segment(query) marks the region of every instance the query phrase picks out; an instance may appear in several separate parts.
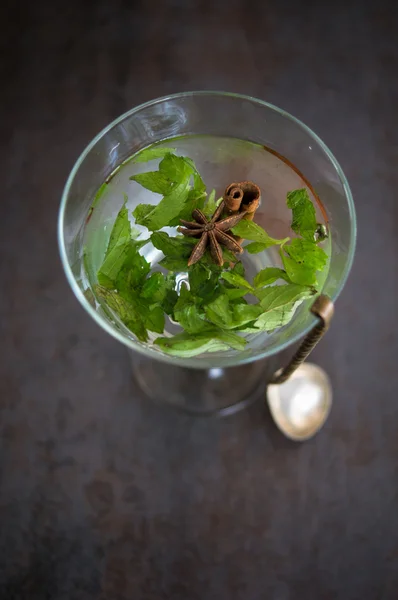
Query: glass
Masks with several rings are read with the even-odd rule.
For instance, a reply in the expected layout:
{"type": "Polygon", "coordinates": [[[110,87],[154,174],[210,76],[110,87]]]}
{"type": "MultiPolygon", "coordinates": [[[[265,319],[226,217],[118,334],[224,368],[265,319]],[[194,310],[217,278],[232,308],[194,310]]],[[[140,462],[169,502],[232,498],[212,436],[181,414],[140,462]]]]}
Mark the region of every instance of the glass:
{"type": "MultiPolygon", "coordinates": [[[[269,164],[269,189],[263,190],[264,209],[255,220],[276,238],[287,234],[270,228],[271,217],[287,228],[292,214],[283,208],[286,196],[287,178],[295,174],[302,183],[289,188],[307,186],[313,198],[319,219],[328,224],[330,261],[329,268],[322,292],[335,300],[343,287],[351,267],[355,246],[356,230],[354,206],[347,181],[338,163],[326,146],[309,128],[287,113],[260,100],[240,95],[218,92],[191,92],[161,98],[136,107],[112,123],[93,140],[78,159],[68,179],[63,193],[59,217],[58,232],[61,257],[67,278],[78,300],[97,323],[130,349],[135,378],[148,395],[195,413],[202,414],[233,410],[257,395],[277,368],[283,366],[282,352],[295,343],[315,325],[315,318],[308,310],[308,302],[301,306],[290,324],[270,335],[257,336],[246,350],[204,354],[194,358],[178,358],[162,354],[156,348],[138,342],[94,308],[85,294],[83,255],[87,217],[96,194],[104,182],[116,176],[121,164],[138,151],[156,142],[165,141],[180,136],[212,136],[213,140],[228,139],[242,140],[266,147],[268,160],[273,155],[275,164],[269,164]]],[[[97,227],[116,215],[114,207],[99,203],[91,217],[97,219],[97,227]]],[[[241,165],[250,164],[236,157],[234,172],[224,186],[232,181],[249,179],[241,165]]],[[[224,160],[215,153],[212,158],[218,169],[224,160]]]]}

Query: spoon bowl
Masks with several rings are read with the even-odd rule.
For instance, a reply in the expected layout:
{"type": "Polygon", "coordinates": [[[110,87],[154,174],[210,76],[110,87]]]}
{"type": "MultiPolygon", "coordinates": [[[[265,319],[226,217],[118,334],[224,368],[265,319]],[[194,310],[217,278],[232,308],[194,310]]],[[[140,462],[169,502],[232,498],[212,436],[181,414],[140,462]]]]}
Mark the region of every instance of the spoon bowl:
{"type": "Polygon", "coordinates": [[[306,362],[299,366],[287,381],[281,384],[270,384],[267,389],[267,395],[268,405],[275,424],[284,435],[294,441],[304,441],[310,439],[319,431],[326,421],[332,405],[332,390],[329,378],[323,369],[314,364],[306,362]]]}

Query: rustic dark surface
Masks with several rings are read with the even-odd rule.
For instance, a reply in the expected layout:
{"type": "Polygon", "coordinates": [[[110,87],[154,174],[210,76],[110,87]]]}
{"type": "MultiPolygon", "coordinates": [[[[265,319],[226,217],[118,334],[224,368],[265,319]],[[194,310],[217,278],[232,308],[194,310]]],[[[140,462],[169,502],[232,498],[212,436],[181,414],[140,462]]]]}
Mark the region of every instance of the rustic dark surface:
{"type": "Polygon", "coordinates": [[[398,287],[398,76],[397,8],[394,2],[316,3],[179,0],[159,2],[95,1],[11,3],[1,21],[1,134],[1,322],[0,407],[1,413],[0,600],[106,600],[159,599],[188,600],[397,599],[398,593],[398,387],[396,315],[398,287]],[[61,269],[56,242],[56,218],[62,187],[76,157],[92,137],[112,119],[141,101],[176,91],[217,88],[259,96],[292,112],[315,130],[338,157],[350,181],[357,206],[360,233],[354,270],[337,306],[336,322],[315,356],[332,376],[335,394],[333,411],[323,432],[311,442],[294,446],[277,433],[261,403],[227,420],[196,420],[146,402],[132,383],[126,351],[91,322],[73,297],[61,269]]]}

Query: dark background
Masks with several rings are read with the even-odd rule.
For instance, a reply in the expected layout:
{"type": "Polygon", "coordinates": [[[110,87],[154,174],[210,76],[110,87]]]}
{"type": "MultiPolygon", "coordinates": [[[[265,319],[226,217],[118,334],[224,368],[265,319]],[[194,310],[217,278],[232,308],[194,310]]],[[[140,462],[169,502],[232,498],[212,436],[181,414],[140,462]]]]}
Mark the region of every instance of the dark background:
{"type": "Polygon", "coordinates": [[[319,2],[175,0],[130,2],[117,0],[11,3],[1,17],[1,231],[0,500],[0,600],[125,600],[156,599],[191,600],[396,599],[398,595],[398,381],[396,318],[398,287],[398,21],[396,2],[336,2],[322,8],[319,2]],[[290,111],[316,131],[337,156],[351,184],[357,208],[359,233],[356,261],[345,291],[338,302],[335,323],[314,356],[334,380],[335,404],[325,429],[312,441],[299,446],[285,440],[274,427],[262,402],[225,421],[192,419],[144,400],[132,381],[126,351],[89,319],[74,298],[62,272],[56,242],[56,220],[62,187],[77,156],[94,135],[119,114],[153,97],[190,89],[221,89],[255,95],[290,111]]]}

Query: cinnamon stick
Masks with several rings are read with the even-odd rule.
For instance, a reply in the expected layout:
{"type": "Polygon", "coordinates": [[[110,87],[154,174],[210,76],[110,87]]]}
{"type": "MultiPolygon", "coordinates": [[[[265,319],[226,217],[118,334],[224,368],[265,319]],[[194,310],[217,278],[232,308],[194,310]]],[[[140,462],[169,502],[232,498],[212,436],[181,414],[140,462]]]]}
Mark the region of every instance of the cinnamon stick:
{"type": "Polygon", "coordinates": [[[245,211],[247,213],[244,219],[253,220],[254,215],[260,203],[261,197],[261,192],[259,187],[251,181],[244,181],[237,183],[231,183],[225,190],[223,199],[224,199],[226,210],[229,214],[232,214],[245,211]]]}
{"type": "MultiPolygon", "coordinates": [[[[223,196],[226,212],[231,215],[241,212],[246,212],[244,219],[249,220],[253,220],[255,212],[259,206],[261,198],[261,192],[259,187],[251,181],[244,181],[237,183],[231,183],[226,189],[223,196]]],[[[241,245],[243,239],[237,236],[234,236],[237,242],[241,245]]]]}

